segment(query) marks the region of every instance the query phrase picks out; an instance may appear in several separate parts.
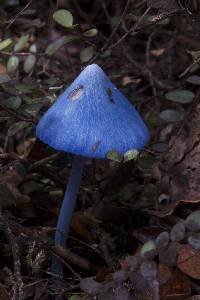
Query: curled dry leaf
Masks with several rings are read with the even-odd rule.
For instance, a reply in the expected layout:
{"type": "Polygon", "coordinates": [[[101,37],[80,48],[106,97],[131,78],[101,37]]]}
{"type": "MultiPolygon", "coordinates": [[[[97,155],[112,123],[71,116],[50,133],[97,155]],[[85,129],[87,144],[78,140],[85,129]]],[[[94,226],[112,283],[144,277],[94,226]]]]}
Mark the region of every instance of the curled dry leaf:
{"type": "Polygon", "coordinates": [[[200,251],[193,249],[190,245],[186,245],[186,244],[181,246],[179,251],[177,263],[178,268],[184,273],[191,277],[195,279],[200,279],[200,251]]]}

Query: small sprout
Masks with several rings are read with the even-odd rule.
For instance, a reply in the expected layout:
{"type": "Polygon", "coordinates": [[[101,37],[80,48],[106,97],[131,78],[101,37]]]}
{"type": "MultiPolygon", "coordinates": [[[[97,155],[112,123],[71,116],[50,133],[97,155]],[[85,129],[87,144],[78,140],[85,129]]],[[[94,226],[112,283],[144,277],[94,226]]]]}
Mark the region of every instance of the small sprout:
{"type": "Polygon", "coordinates": [[[177,242],[182,241],[185,237],[185,225],[182,223],[178,223],[174,225],[171,230],[170,235],[171,241],[177,242]]]}
{"type": "Polygon", "coordinates": [[[102,141],[100,140],[96,142],[92,147],[92,151],[95,152],[98,148],[100,145],[102,141]]]}
{"type": "Polygon", "coordinates": [[[82,96],[84,91],[84,87],[81,85],[79,86],[69,94],[68,98],[73,101],[76,100],[82,96]]]}
{"type": "Polygon", "coordinates": [[[185,225],[187,229],[195,232],[200,230],[200,210],[198,210],[193,212],[189,215],[188,216],[185,221],[185,225]]]}
{"type": "Polygon", "coordinates": [[[169,243],[169,233],[166,231],[162,232],[157,236],[157,237],[155,242],[158,250],[159,250],[163,249],[167,247],[169,243]]]}
{"type": "Polygon", "coordinates": [[[66,28],[71,28],[73,25],[73,17],[70,11],[64,9],[60,9],[56,11],[55,11],[53,15],[53,18],[55,22],[62,26],[66,28]]]}
{"type": "Polygon", "coordinates": [[[200,233],[195,233],[193,232],[188,235],[188,239],[187,239],[190,246],[196,250],[200,250],[200,233]]]}
{"type": "Polygon", "coordinates": [[[156,245],[155,245],[154,241],[150,240],[151,241],[147,241],[142,247],[140,252],[141,256],[145,259],[152,259],[156,257],[157,253],[156,245]]]}

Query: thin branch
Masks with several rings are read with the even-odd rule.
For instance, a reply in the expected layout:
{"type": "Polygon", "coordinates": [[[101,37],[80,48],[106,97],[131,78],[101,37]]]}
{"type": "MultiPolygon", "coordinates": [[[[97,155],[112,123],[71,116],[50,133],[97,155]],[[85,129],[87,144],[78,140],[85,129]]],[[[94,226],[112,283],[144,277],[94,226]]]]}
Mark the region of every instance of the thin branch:
{"type": "Polygon", "coordinates": [[[17,19],[20,15],[22,15],[25,10],[29,7],[33,0],[30,0],[26,5],[20,12],[16,14],[16,16],[12,18],[12,19],[7,22],[10,23],[6,26],[5,30],[9,29],[12,25],[17,19]]]}
{"type": "Polygon", "coordinates": [[[129,34],[133,34],[133,33],[137,34],[137,32],[136,31],[139,26],[145,17],[149,12],[151,9],[150,7],[146,9],[144,13],[140,17],[130,30],[125,33],[118,41],[109,47],[109,49],[113,49],[114,48],[122,42],[129,34]]]}

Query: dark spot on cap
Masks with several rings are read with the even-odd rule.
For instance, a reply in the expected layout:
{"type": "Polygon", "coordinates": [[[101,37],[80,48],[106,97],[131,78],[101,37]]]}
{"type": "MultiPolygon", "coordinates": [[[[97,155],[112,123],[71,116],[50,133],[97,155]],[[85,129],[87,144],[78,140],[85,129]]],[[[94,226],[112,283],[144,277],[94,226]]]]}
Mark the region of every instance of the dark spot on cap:
{"type": "Polygon", "coordinates": [[[73,100],[72,101],[76,100],[82,96],[84,91],[84,87],[81,85],[79,86],[71,92],[70,93],[68,96],[69,100],[73,100]]]}
{"type": "Polygon", "coordinates": [[[107,88],[107,92],[110,102],[114,104],[115,102],[113,98],[112,97],[113,93],[112,95],[112,90],[109,88],[107,88]]]}
{"type": "Polygon", "coordinates": [[[92,149],[93,152],[95,152],[98,148],[100,145],[102,141],[100,140],[98,141],[93,145],[91,149],[92,149]]]}

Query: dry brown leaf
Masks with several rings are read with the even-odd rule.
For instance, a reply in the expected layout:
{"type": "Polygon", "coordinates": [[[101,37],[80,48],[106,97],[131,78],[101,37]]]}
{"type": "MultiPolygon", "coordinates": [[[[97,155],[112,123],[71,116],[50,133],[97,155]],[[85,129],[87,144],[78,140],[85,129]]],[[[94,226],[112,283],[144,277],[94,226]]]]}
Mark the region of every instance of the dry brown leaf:
{"type": "Polygon", "coordinates": [[[163,264],[159,264],[158,271],[158,280],[160,285],[164,284],[171,278],[172,274],[171,269],[167,266],[163,264]]]}
{"type": "Polygon", "coordinates": [[[161,299],[164,300],[176,300],[185,299],[186,297],[191,295],[191,285],[189,279],[182,273],[178,271],[175,271],[169,279],[167,283],[161,287],[160,291],[161,299]]]}
{"type": "Polygon", "coordinates": [[[193,249],[190,245],[184,244],[186,245],[182,245],[179,251],[177,262],[177,266],[182,272],[195,279],[200,279],[200,251],[193,249]]]}
{"type": "Polygon", "coordinates": [[[193,112],[189,117],[187,122],[183,123],[182,127],[175,128],[174,133],[171,138],[169,144],[170,152],[165,156],[165,161],[161,166],[160,164],[155,167],[154,177],[156,178],[157,182],[158,189],[160,194],[166,194],[170,196],[172,202],[177,202],[181,201],[190,202],[200,202],[200,187],[199,183],[200,179],[200,143],[199,139],[200,125],[200,105],[196,106],[193,112]]]}

